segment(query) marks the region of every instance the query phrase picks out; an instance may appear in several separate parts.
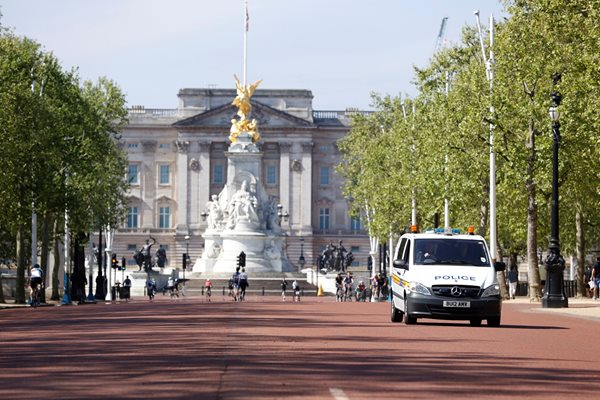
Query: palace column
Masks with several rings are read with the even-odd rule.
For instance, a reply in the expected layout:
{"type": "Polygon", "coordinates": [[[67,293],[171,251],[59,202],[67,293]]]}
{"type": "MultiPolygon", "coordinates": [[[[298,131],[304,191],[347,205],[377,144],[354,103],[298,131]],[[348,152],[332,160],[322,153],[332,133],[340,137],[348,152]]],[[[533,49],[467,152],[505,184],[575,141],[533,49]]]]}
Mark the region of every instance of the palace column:
{"type": "Polygon", "coordinates": [[[198,196],[199,200],[198,209],[202,212],[205,208],[207,203],[210,199],[210,157],[211,141],[201,141],[199,144],[200,151],[199,156],[199,172],[198,176],[199,194],[198,196]]]}
{"type": "Polygon", "coordinates": [[[290,194],[290,155],[291,143],[287,142],[279,143],[280,156],[279,181],[279,203],[283,205],[283,209],[288,211],[290,215],[290,226],[294,221],[293,214],[291,209],[290,194]]]}
{"type": "Polygon", "coordinates": [[[189,172],[188,165],[188,159],[189,141],[181,140],[177,140],[175,143],[177,147],[177,190],[177,217],[176,234],[180,235],[184,234],[188,234],[188,200],[189,192],[188,183],[189,181],[188,176],[189,172]]]}
{"type": "Polygon", "coordinates": [[[313,142],[302,142],[302,168],[300,172],[300,192],[299,190],[300,197],[300,217],[299,221],[300,225],[300,231],[308,233],[312,233],[312,165],[313,165],[312,158],[312,151],[314,144],[313,142]]]}
{"type": "Polygon", "coordinates": [[[155,210],[156,184],[155,162],[157,142],[154,140],[145,140],[140,143],[142,144],[143,160],[140,173],[141,177],[142,192],[141,217],[141,229],[152,229],[155,225],[156,214],[155,210]]]}

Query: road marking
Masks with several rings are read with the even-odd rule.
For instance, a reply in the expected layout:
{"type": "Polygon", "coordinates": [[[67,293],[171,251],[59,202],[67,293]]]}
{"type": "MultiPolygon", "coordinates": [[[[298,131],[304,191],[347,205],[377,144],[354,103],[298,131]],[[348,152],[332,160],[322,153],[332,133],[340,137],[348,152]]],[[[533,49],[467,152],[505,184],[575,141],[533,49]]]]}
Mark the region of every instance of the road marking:
{"type": "Polygon", "coordinates": [[[349,400],[349,399],[345,394],[343,390],[338,388],[330,388],[330,392],[334,398],[336,400],[349,400]]]}

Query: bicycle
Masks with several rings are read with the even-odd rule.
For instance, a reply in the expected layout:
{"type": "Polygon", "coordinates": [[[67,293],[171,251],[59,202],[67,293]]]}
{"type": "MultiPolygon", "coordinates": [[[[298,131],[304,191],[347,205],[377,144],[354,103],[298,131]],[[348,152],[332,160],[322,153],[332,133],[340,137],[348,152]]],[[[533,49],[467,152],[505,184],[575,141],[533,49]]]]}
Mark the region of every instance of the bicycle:
{"type": "Polygon", "coordinates": [[[36,283],[32,289],[31,298],[31,306],[35,308],[41,304],[41,293],[40,286],[36,283]]]}
{"type": "Polygon", "coordinates": [[[352,300],[353,294],[352,285],[348,284],[346,284],[344,288],[343,301],[346,301],[351,302],[352,300]]]}
{"type": "Polygon", "coordinates": [[[340,285],[337,286],[336,295],[336,302],[340,302],[343,301],[344,296],[343,287],[340,285]]]}

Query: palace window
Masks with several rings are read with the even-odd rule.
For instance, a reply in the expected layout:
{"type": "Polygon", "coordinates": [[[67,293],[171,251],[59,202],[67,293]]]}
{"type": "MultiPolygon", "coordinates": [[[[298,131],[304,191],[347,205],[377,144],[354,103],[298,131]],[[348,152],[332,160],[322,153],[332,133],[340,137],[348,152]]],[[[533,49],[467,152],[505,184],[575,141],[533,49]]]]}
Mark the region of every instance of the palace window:
{"type": "Polygon", "coordinates": [[[277,183],[277,169],[276,165],[272,164],[270,164],[266,166],[266,184],[269,185],[276,185],[277,183]]]}
{"type": "Polygon", "coordinates": [[[127,228],[138,228],[138,207],[136,206],[132,206],[134,207],[129,207],[127,213],[127,228]]]}
{"type": "Polygon", "coordinates": [[[320,208],[319,213],[319,226],[321,230],[328,230],[330,225],[330,217],[329,208],[320,208]]]}
{"type": "Polygon", "coordinates": [[[128,167],[128,182],[132,185],[138,185],[139,183],[139,165],[137,164],[129,164],[128,167]]]}
{"type": "Polygon", "coordinates": [[[159,228],[164,228],[162,229],[170,228],[170,207],[159,207],[159,228]]]}
{"type": "Polygon", "coordinates": [[[170,172],[169,165],[160,165],[159,170],[159,183],[162,185],[168,185],[170,182],[170,172]]]}
{"type": "Polygon", "coordinates": [[[359,217],[352,217],[351,220],[351,230],[356,231],[361,230],[361,221],[359,217]]]}
{"type": "Polygon", "coordinates": [[[325,186],[330,184],[330,168],[327,166],[321,166],[319,170],[320,174],[319,175],[319,181],[320,185],[324,185],[325,186]]]}
{"type": "Polygon", "coordinates": [[[223,184],[224,182],[224,166],[221,164],[217,164],[213,166],[213,172],[212,183],[215,184],[223,184]]]}

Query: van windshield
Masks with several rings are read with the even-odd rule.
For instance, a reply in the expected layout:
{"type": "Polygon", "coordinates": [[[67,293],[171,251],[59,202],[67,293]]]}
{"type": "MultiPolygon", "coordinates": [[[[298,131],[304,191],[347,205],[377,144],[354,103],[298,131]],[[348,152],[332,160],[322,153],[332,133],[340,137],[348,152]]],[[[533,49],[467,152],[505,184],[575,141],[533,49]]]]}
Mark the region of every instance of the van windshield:
{"type": "Polygon", "coordinates": [[[439,265],[463,265],[489,267],[489,259],[484,240],[475,240],[455,239],[446,237],[442,239],[432,238],[414,240],[414,265],[421,265],[434,264],[439,265]]]}

